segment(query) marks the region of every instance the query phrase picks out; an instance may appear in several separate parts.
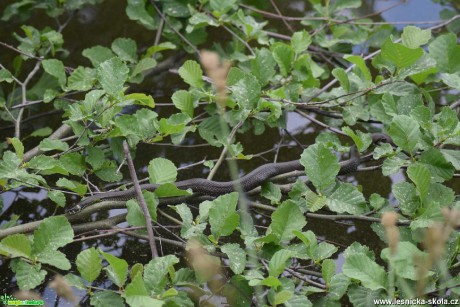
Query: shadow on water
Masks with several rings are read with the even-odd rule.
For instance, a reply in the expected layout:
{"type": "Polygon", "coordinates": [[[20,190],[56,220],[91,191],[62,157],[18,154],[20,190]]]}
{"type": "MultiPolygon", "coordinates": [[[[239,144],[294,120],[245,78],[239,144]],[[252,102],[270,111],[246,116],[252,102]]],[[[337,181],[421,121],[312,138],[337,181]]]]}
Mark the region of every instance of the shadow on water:
{"type": "MultiPolygon", "coordinates": [[[[136,41],[141,51],[153,44],[155,33],[144,28],[128,20],[124,11],[125,1],[108,0],[97,6],[88,6],[78,11],[63,33],[65,41],[64,47],[70,52],[64,62],[69,66],[90,65],[89,61],[80,55],[84,49],[96,45],[109,46],[114,39],[120,37],[129,37],[136,41]]],[[[139,146],[135,162],[141,178],[147,176],[146,166],[153,157],[166,157],[180,167],[195,163],[205,159],[213,159],[219,157],[221,149],[208,146],[195,146],[204,142],[197,137],[191,136],[183,142],[184,147],[174,147],[163,144],[147,144],[139,146]]],[[[358,241],[374,250],[381,250],[383,244],[366,222],[326,222],[319,220],[308,219],[307,227],[316,233],[319,239],[336,244],[341,251],[353,242],[358,241]]],[[[245,154],[255,154],[267,151],[271,151],[249,161],[238,162],[242,175],[260,165],[273,160],[275,147],[281,140],[286,144],[290,144],[290,148],[282,147],[279,153],[279,161],[288,161],[298,158],[302,151],[289,137],[282,138],[278,129],[267,129],[263,136],[257,136],[250,132],[237,137],[245,149],[245,154]]],[[[46,199],[46,191],[33,189],[26,192],[17,190],[3,193],[4,205],[2,219],[9,219],[12,214],[19,214],[21,223],[42,219],[55,211],[55,207],[46,199]]],[[[131,264],[149,262],[148,244],[138,244],[138,240],[122,236],[113,236],[106,238],[70,244],[64,250],[71,261],[75,261],[75,256],[84,248],[91,246],[99,247],[125,259],[131,264]]],[[[436,20],[443,7],[428,0],[417,0],[401,5],[374,17],[376,21],[386,20],[391,21],[407,20],[411,21],[436,20]]],[[[177,75],[166,71],[159,76],[149,76],[141,86],[137,85],[131,90],[142,91],[152,94],[157,103],[167,103],[173,92],[186,86],[177,75]]],[[[378,193],[384,197],[390,197],[391,179],[381,176],[380,171],[370,173],[360,173],[346,180],[361,184],[366,197],[373,193],[378,193]]],[[[322,131],[312,123],[294,114],[288,114],[287,130],[301,143],[307,145],[312,143],[316,134],[322,131]]],[[[36,129],[50,125],[55,127],[61,122],[61,114],[52,114],[38,119],[26,121],[23,128],[25,135],[36,129]]],[[[0,41],[10,44],[16,44],[11,34],[15,32],[20,33],[21,20],[13,20],[7,23],[0,22],[0,41]]],[[[279,7],[286,16],[302,16],[307,7],[307,1],[280,1],[279,7]]],[[[9,291],[14,289],[15,285],[11,271],[5,263],[0,263],[0,290],[9,291]]],[[[358,14],[365,15],[392,5],[397,1],[369,1],[364,2],[358,14]]],[[[46,26],[55,25],[55,21],[41,12],[35,12],[26,23],[40,29],[46,26]]],[[[205,176],[208,169],[198,166],[181,171],[178,180],[205,176]]],[[[16,54],[2,48],[0,54],[0,62],[6,66],[11,62],[16,54]]],[[[281,20],[270,20],[270,27],[281,33],[290,34],[281,20]]],[[[183,256],[183,249],[162,244],[160,250],[166,254],[176,253],[183,256]]],[[[0,131],[2,139],[12,136],[14,130],[1,128],[12,124],[1,120],[0,131]]],[[[267,223],[270,212],[256,214],[256,219],[262,228],[267,223]]],[[[155,111],[162,116],[167,116],[174,110],[169,106],[158,106],[155,111]]],[[[45,105],[30,110],[26,117],[37,112],[48,112],[52,106],[45,105]]],[[[211,31],[208,42],[225,40],[221,33],[211,31]]],[[[47,289],[43,292],[47,302],[55,302],[55,294],[53,290],[47,289]]],[[[228,180],[229,176],[227,169],[223,167],[215,180],[228,180]]],[[[1,1],[0,12],[8,4],[13,1],[1,1]]],[[[338,254],[338,271],[343,263],[342,255],[338,254]]],[[[30,139],[25,148],[35,146],[34,140],[30,139]]],[[[171,237],[167,232],[161,231],[165,235],[171,237]]],[[[125,172],[124,178],[130,178],[125,172]]]]}

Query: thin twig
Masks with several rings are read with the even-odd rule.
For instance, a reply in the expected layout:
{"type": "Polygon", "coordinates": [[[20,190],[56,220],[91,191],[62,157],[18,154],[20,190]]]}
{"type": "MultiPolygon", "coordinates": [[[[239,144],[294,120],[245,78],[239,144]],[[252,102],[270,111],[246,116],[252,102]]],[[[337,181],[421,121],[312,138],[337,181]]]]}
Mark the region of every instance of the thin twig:
{"type": "Polygon", "coordinates": [[[347,134],[336,128],[330,126],[318,120],[302,111],[298,110],[295,111],[295,112],[302,116],[319,125],[337,134],[341,135],[348,136],[347,134]]]}
{"type": "MultiPolygon", "coordinates": [[[[28,75],[25,80],[25,81],[20,84],[21,88],[22,98],[22,103],[23,105],[27,104],[27,86],[30,81],[33,77],[38,71],[40,67],[41,63],[39,60],[35,65],[31,72],[28,75]]],[[[25,109],[21,108],[18,113],[15,124],[15,137],[19,139],[20,139],[20,135],[21,123],[24,110],[25,109]]]]}
{"type": "Polygon", "coordinates": [[[284,17],[276,4],[274,0],[270,0],[272,6],[275,10],[280,18],[281,18],[283,22],[290,31],[291,32],[293,33],[294,31],[292,27],[284,17]]]}
{"type": "MultiPolygon", "coordinates": [[[[363,215],[347,215],[341,214],[343,215],[335,214],[320,214],[307,212],[305,215],[307,217],[334,221],[345,220],[357,220],[369,222],[374,222],[381,223],[381,218],[370,217],[363,215]]],[[[271,206],[265,205],[258,203],[252,202],[251,207],[269,211],[274,211],[277,209],[271,206]]],[[[407,220],[401,220],[397,222],[397,226],[409,226],[411,221],[407,220]]]]}
{"type": "Polygon", "coordinates": [[[152,258],[158,258],[158,253],[155,242],[155,238],[151,222],[151,217],[146,203],[140,187],[135,169],[130,153],[128,144],[127,144],[126,139],[123,143],[124,153],[127,160],[128,167],[135,189],[137,196],[145,217],[147,229],[152,256],[152,258]]]}
{"type": "Polygon", "coordinates": [[[212,169],[208,175],[207,179],[211,181],[220,166],[227,156],[228,148],[232,142],[235,135],[238,129],[242,126],[244,122],[240,121],[232,130],[228,138],[227,139],[227,143],[224,147],[219,158],[212,169]]]}
{"type": "Polygon", "coordinates": [[[168,21],[166,17],[158,7],[153,0],[150,0],[150,3],[154,8],[160,17],[172,31],[176,33],[187,45],[192,48],[199,58],[200,57],[200,53],[198,49],[186,38],[178,31],[176,30],[172,24],[168,21]]]}
{"type": "Polygon", "coordinates": [[[164,27],[164,23],[165,23],[164,19],[162,19],[161,18],[160,23],[157,30],[154,42],[155,47],[157,45],[158,45],[161,39],[161,35],[164,27]]]}

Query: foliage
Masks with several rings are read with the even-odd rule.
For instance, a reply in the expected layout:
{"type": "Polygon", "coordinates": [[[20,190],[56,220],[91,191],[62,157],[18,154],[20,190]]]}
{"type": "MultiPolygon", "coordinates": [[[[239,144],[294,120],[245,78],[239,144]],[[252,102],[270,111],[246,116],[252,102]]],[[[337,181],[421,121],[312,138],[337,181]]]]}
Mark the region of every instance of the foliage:
{"type": "MultiPolygon", "coordinates": [[[[128,37],[119,37],[108,46],[97,45],[84,49],[78,67],[70,67],[63,31],[67,22],[56,28],[37,28],[26,23],[37,10],[59,21],[73,17],[74,11],[103,1],[93,0],[44,1],[24,0],[8,5],[1,20],[23,19],[22,32],[13,34],[17,45],[1,44],[17,55],[10,64],[0,59],[0,119],[14,124],[1,148],[0,185],[6,190],[42,188],[58,209],[35,225],[21,224],[16,216],[9,216],[0,227],[0,254],[13,272],[19,289],[34,289],[46,283],[47,273],[62,272],[68,285],[85,291],[94,306],[189,306],[219,298],[234,306],[268,305],[307,306],[314,304],[339,305],[346,300],[357,306],[368,306],[374,299],[458,297],[460,293],[458,274],[460,252],[458,182],[460,167],[460,127],[458,115],[460,80],[459,16],[451,10],[441,13],[445,21],[426,29],[408,25],[400,32],[393,26],[358,17],[362,0],[334,1],[308,0],[310,8],[299,22],[283,19],[287,27],[299,28],[290,35],[275,33],[265,10],[273,9],[265,1],[218,0],[127,1],[125,12],[129,19],[163,40],[146,47],[128,37]],[[240,190],[199,202],[194,212],[189,205],[192,192],[176,188],[179,167],[165,157],[153,158],[146,167],[150,183],[160,185],[154,193],[143,191],[153,224],[158,223],[162,201],[178,196],[169,218],[180,225],[180,231],[162,244],[177,244],[187,252],[188,266],[172,253],[154,258],[146,263],[132,263],[88,241],[74,261],[58,249],[75,244],[73,235],[97,222],[86,223],[73,216],[57,214],[74,203],[74,196],[85,196],[97,186],[122,181],[121,166],[125,161],[121,144],[126,139],[134,155],[141,146],[166,142],[176,146],[189,139],[199,139],[216,148],[223,148],[221,159],[247,160],[253,157],[238,139],[243,133],[258,136],[271,129],[286,129],[286,114],[295,112],[326,129],[298,156],[309,182],[298,180],[287,187],[270,182],[263,185],[258,200],[249,203],[254,209],[272,211],[265,228],[257,227],[240,190]],[[373,252],[362,242],[351,243],[343,252],[343,266],[335,262],[339,249],[308,228],[307,217],[331,220],[365,220],[387,248],[373,252]],[[395,178],[390,197],[362,190],[361,186],[336,178],[351,144],[372,158],[384,176],[395,178]],[[149,72],[165,65],[176,69],[181,83],[168,100],[176,109],[166,116],[156,109],[158,97],[137,91],[135,86],[146,83],[149,72]],[[25,135],[22,127],[25,108],[38,103],[62,113],[61,123],[72,135],[55,135],[51,123],[25,135]],[[223,86],[199,56],[198,49],[206,47],[215,50],[221,58],[232,62],[223,86]],[[211,46],[207,35],[215,30],[229,35],[211,46]],[[393,142],[372,143],[374,132],[386,133],[393,142]],[[182,52],[188,54],[177,68],[167,60],[182,52]],[[380,224],[380,219],[390,212],[396,213],[398,222],[380,224]],[[356,46],[366,55],[359,55],[356,46]]],[[[146,239],[145,220],[136,200],[129,200],[126,219],[132,235],[146,239]]],[[[214,171],[223,161],[203,162],[214,171]]]]}

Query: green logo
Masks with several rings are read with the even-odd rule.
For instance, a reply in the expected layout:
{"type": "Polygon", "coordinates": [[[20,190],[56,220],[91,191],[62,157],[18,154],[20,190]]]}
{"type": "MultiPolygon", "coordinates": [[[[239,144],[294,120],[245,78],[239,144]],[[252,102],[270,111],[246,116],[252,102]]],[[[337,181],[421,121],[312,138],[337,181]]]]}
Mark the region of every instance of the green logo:
{"type": "Polygon", "coordinates": [[[45,301],[41,300],[19,300],[12,296],[6,294],[2,294],[4,295],[0,296],[0,300],[2,301],[3,305],[16,306],[43,306],[45,301]]]}

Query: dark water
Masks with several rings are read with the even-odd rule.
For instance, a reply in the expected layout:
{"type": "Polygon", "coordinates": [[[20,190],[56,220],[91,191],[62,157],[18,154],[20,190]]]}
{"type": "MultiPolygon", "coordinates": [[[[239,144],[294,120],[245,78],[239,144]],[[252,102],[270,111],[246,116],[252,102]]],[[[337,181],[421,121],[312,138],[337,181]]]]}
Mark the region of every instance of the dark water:
{"type": "MultiPolygon", "coordinates": [[[[65,62],[66,66],[90,65],[89,61],[81,56],[81,52],[86,48],[96,45],[109,46],[114,39],[120,37],[129,37],[136,41],[140,50],[153,44],[155,33],[144,28],[128,20],[124,11],[125,1],[106,0],[102,5],[86,7],[78,12],[63,32],[65,42],[64,47],[70,52],[65,62]]],[[[307,227],[316,233],[319,239],[336,243],[341,250],[356,240],[378,252],[384,246],[370,228],[368,223],[360,222],[327,222],[320,220],[308,219],[307,227]]],[[[19,214],[21,223],[41,219],[51,214],[55,209],[46,198],[46,191],[32,190],[26,191],[10,191],[2,194],[4,205],[0,222],[10,219],[11,214],[19,214]]],[[[220,154],[220,150],[209,146],[197,147],[174,147],[155,144],[140,147],[135,161],[140,177],[147,175],[145,166],[154,157],[166,157],[180,167],[206,159],[217,158],[220,154]]],[[[148,245],[124,236],[113,236],[107,238],[69,244],[64,251],[72,261],[81,249],[93,246],[101,248],[125,259],[131,264],[138,262],[146,263],[150,260],[148,245]]],[[[403,21],[416,22],[439,19],[439,13],[444,7],[429,0],[410,0],[405,3],[372,18],[376,21],[403,21]]],[[[243,144],[246,154],[255,154],[270,150],[271,152],[260,157],[247,161],[238,162],[242,174],[262,164],[273,160],[274,146],[282,140],[278,129],[267,129],[263,136],[256,136],[250,133],[236,137],[243,144]]],[[[166,72],[160,75],[149,76],[141,86],[137,85],[130,90],[151,93],[157,103],[168,102],[173,92],[186,86],[177,75],[166,72]]],[[[375,192],[385,197],[389,197],[391,184],[402,180],[401,174],[389,178],[381,176],[379,172],[361,173],[346,180],[361,184],[366,197],[375,192]]],[[[289,114],[287,129],[303,144],[311,144],[314,140],[314,135],[321,131],[316,125],[294,114],[289,114]]],[[[23,136],[41,127],[49,126],[57,127],[61,119],[61,114],[53,114],[42,118],[25,122],[23,126],[23,136]]],[[[23,23],[14,19],[6,23],[0,21],[0,41],[13,45],[17,43],[10,33],[16,32],[22,34],[20,28],[23,23]]],[[[283,14],[290,16],[302,16],[302,12],[308,9],[307,1],[278,1],[283,14]]],[[[0,263],[0,292],[10,293],[16,288],[11,271],[6,263],[0,263]]],[[[286,161],[298,158],[302,150],[287,136],[282,142],[291,146],[282,148],[279,153],[279,161],[286,161]]],[[[399,1],[364,1],[363,6],[357,11],[360,16],[383,10],[399,1]]],[[[35,12],[27,23],[40,29],[46,26],[54,26],[56,22],[41,12],[35,12]]],[[[205,176],[206,170],[199,166],[180,172],[179,179],[205,176]]],[[[15,54],[7,49],[0,47],[0,62],[8,68],[15,54]]],[[[0,139],[13,136],[14,130],[7,127],[12,123],[0,121],[0,139]]],[[[176,110],[169,106],[159,106],[154,110],[163,117],[176,110]]],[[[269,19],[270,25],[277,28],[280,33],[289,33],[281,21],[269,19]]],[[[50,306],[55,300],[55,291],[45,288],[43,294],[50,306]]],[[[166,254],[173,253],[182,254],[182,249],[162,244],[162,251],[166,254]]],[[[44,105],[25,113],[25,118],[37,111],[44,112],[51,110],[50,106],[44,105]]],[[[184,145],[193,145],[203,143],[198,136],[192,136],[185,141],[184,145]]],[[[226,167],[222,167],[216,179],[227,180],[229,176],[226,167]]],[[[223,34],[210,32],[209,42],[222,40],[223,34]]],[[[14,1],[0,1],[0,12],[8,4],[14,1]]],[[[26,148],[35,146],[34,140],[29,141],[26,148]]],[[[338,254],[338,267],[340,268],[343,258],[338,254]]],[[[259,218],[261,225],[265,224],[264,219],[259,218]]],[[[300,24],[291,23],[299,29],[300,24]]],[[[66,306],[61,301],[60,306],[66,306]]],[[[170,224],[167,220],[162,223],[170,224]]]]}

